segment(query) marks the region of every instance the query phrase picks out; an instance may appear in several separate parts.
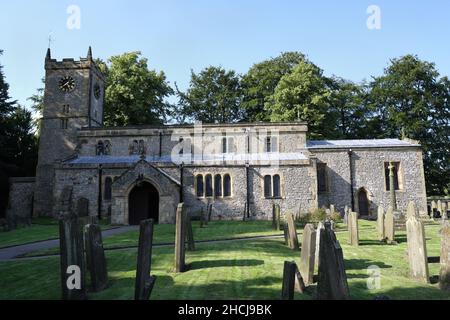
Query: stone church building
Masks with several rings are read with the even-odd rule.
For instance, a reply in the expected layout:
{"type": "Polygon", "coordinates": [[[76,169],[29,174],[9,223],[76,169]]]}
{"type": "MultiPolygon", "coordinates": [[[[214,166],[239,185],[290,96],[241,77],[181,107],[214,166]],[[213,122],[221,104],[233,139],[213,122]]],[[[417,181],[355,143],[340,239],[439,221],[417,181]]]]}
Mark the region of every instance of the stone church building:
{"type": "Polygon", "coordinates": [[[36,177],[11,179],[9,214],[57,217],[62,211],[73,210],[79,214],[111,218],[112,223],[121,225],[136,224],[143,219],[152,218],[161,223],[173,223],[178,202],[184,202],[188,211],[195,215],[212,203],[212,219],[270,219],[273,203],[280,204],[282,212],[302,213],[332,204],[342,213],[346,205],[363,216],[374,215],[380,205],[386,210],[390,203],[389,163],[394,169],[396,204],[400,210],[405,210],[408,201],[413,200],[424,215],[427,210],[425,182],[421,146],[416,142],[396,139],[364,140],[307,141],[307,124],[302,122],[210,124],[122,127],[103,127],[103,108],[105,79],[93,61],[91,49],[86,58],[56,60],[51,58],[50,49],[45,60],[45,91],[38,164],[36,177]]]}

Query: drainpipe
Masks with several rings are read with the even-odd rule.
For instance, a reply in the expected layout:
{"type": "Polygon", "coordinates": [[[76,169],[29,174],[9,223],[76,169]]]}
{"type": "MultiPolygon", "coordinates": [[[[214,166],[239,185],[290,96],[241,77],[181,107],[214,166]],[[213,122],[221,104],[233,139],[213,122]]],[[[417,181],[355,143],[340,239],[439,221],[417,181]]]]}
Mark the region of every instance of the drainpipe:
{"type": "Polygon", "coordinates": [[[160,130],[159,135],[159,156],[161,159],[162,155],[162,133],[160,130]]]}
{"type": "Polygon", "coordinates": [[[183,189],[184,181],[183,183],[184,169],[184,163],[181,163],[180,166],[180,197],[180,203],[183,203],[184,201],[183,193],[183,189]]]}
{"type": "Polygon", "coordinates": [[[102,170],[103,172],[101,163],[98,168],[98,174],[99,178],[98,185],[98,204],[97,215],[99,220],[101,220],[101,216],[102,200],[102,170]]]}
{"type": "Polygon", "coordinates": [[[356,211],[355,210],[354,192],[353,187],[353,172],[352,157],[353,153],[352,149],[349,149],[348,153],[349,159],[350,181],[350,186],[351,200],[351,204],[352,212],[356,211]]]}
{"type": "Polygon", "coordinates": [[[246,170],[246,200],[247,204],[246,209],[246,214],[247,218],[250,218],[250,195],[249,184],[250,186],[249,177],[249,164],[247,163],[245,168],[246,170]]]}

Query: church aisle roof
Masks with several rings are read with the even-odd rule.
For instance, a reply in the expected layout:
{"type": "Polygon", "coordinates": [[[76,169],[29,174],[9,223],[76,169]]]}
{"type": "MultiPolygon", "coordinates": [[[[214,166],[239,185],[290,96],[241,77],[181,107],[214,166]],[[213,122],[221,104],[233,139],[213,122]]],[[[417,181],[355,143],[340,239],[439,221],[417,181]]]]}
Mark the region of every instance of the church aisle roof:
{"type": "Polygon", "coordinates": [[[351,148],[377,148],[400,147],[420,147],[420,144],[397,139],[364,139],[360,140],[313,140],[307,142],[307,149],[328,149],[351,148]]]}

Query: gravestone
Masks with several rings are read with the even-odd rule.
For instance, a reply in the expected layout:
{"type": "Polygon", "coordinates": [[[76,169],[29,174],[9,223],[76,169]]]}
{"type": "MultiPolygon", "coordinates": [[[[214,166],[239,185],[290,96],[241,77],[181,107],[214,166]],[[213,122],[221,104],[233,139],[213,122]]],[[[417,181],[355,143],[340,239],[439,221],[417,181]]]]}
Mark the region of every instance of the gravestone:
{"type": "Polygon", "coordinates": [[[305,289],[305,285],[302,278],[297,266],[295,262],[286,261],[284,262],[283,277],[282,287],[281,300],[293,300],[294,296],[294,291],[298,292],[303,293],[305,289]]]}
{"type": "Polygon", "coordinates": [[[211,221],[212,213],[213,204],[211,202],[208,206],[208,220],[207,218],[208,223],[211,221]]]}
{"type": "Polygon", "coordinates": [[[412,201],[410,201],[407,206],[407,212],[406,219],[407,219],[412,216],[419,218],[418,211],[416,209],[415,203],[412,201]]]}
{"type": "Polygon", "coordinates": [[[283,226],[284,235],[285,245],[289,246],[289,237],[288,226],[286,222],[283,226]]]}
{"type": "Polygon", "coordinates": [[[68,215],[72,214],[72,209],[71,211],[72,205],[72,194],[73,188],[69,186],[65,186],[67,187],[64,187],[59,198],[59,213],[61,216],[64,215],[68,215]]]}
{"type": "Polygon", "coordinates": [[[330,213],[333,214],[336,212],[335,207],[332,203],[330,206],[330,213]]]}
{"type": "Polygon", "coordinates": [[[440,261],[440,265],[439,286],[441,290],[450,291],[450,222],[446,221],[443,226],[441,233],[441,248],[440,261]]]}
{"type": "Polygon", "coordinates": [[[59,223],[60,256],[61,277],[62,299],[65,300],[82,300],[86,299],[85,274],[83,236],[76,214],[65,214],[60,216],[59,223]]]}
{"type": "Polygon", "coordinates": [[[348,215],[350,211],[351,210],[347,207],[349,206],[345,206],[344,211],[344,215],[343,220],[345,225],[348,225],[348,215]]]}
{"type": "Polygon", "coordinates": [[[180,273],[186,271],[185,256],[185,242],[186,236],[185,232],[186,232],[185,228],[186,224],[185,223],[185,219],[184,204],[180,203],[177,208],[176,215],[176,225],[175,248],[175,272],[180,273]]]}
{"type": "Polygon", "coordinates": [[[443,212],[442,207],[442,202],[443,201],[439,200],[437,202],[437,209],[441,217],[442,217],[443,212]]]}
{"type": "Polygon", "coordinates": [[[320,257],[319,253],[320,249],[320,235],[321,233],[324,229],[324,224],[323,222],[319,222],[318,225],[316,232],[316,240],[315,245],[316,243],[315,255],[315,259],[317,267],[318,269],[320,262],[320,257]]]}
{"type": "Polygon", "coordinates": [[[281,217],[280,216],[280,208],[279,204],[273,204],[272,222],[272,227],[276,230],[280,230],[280,221],[281,217]]]}
{"type": "Polygon", "coordinates": [[[320,232],[320,262],[318,276],[316,299],[323,300],[344,300],[349,298],[349,292],[346,273],[345,271],[343,255],[342,249],[334,233],[331,229],[331,225],[327,222],[325,224],[325,229],[320,232]]]}
{"type": "Polygon", "coordinates": [[[393,207],[389,206],[384,219],[384,225],[386,242],[390,244],[395,243],[395,227],[394,212],[393,207]]]}
{"type": "Polygon", "coordinates": [[[79,198],[77,202],[77,207],[76,212],[79,218],[80,217],[85,217],[89,216],[89,200],[85,198],[79,198]]]}
{"type": "Polygon", "coordinates": [[[355,212],[350,212],[348,218],[348,224],[349,240],[349,244],[353,246],[359,246],[359,239],[358,220],[358,214],[355,212]]]}
{"type": "Polygon", "coordinates": [[[288,230],[288,246],[290,249],[297,250],[299,249],[299,246],[297,233],[294,218],[292,214],[293,213],[287,213],[286,215],[288,230]]]}
{"type": "Polygon", "coordinates": [[[313,284],[314,266],[315,259],[316,241],[316,232],[314,226],[311,224],[307,224],[304,229],[303,234],[303,239],[301,248],[300,269],[300,273],[305,283],[305,285],[309,285],[313,284]]]}
{"type": "Polygon", "coordinates": [[[137,266],[136,270],[135,293],[135,300],[149,300],[150,296],[156,280],[156,277],[150,275],[151,271],[152,246],[153,240],[153,219],[141,221],[140,226],[140,231],[138,249],[137,266]]]}
{"type": "Polygon", "coordinates": [[[442,215],[441,213],[443,224],[447,219],[448,221],[448,215],[447,213],[448,209],[446,203],[442,203],[442,215]]]}
{"type": "Polygon", "coordinates": [[[423,224],[412,212],[408,212],[408,218],[406,222],[407,235],[408,257],[410,269],[410,274],[411,278],[412,278],[425,283],[429,283],[429,277],[428,264],[426,242],[425,236],[425,232],[423,224]]]}
{"type": "Polygon", "coordinates": [[[85,234],[86,258],[87,269],[89,270],[90,274],[91,283],[93,292],[99,292],[103,290],[107,287],[108,283],[108,279],[107,268],[103,245],[102,238],[101,230],[99,225],[90,224],[85,227],[85,234]]]}
{"type": "Polygon", "coordinates": [[[195,244],[193,231],[192,222],[191,218],[189,214],[186,214],[185,220],[186,226],[185,228],[186,232],[186,237],[187,247],[189,251],[195,251],[195,244]]]}
{"type": "Polygon", "coordinates": [[[200,228],[203,228],[206,223],[205,219],[206,220],[203,206],[201,209],[200,218],[200,228]]]}
{"type": "Polygon", "coordinates": [[[379,241],[385,241],[386,238],[385,233],[385,216],[383,208],[380,206],[378,207],[377,220],[377,225],[378,237],[379,241]]]}

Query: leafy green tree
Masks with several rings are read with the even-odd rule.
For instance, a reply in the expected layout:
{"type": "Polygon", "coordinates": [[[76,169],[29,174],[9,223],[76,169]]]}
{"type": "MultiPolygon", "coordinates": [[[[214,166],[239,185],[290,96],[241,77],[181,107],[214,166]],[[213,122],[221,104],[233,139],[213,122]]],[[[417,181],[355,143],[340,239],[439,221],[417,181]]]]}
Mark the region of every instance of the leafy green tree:
{"type": "Polygon", "coordinates": [[[270,111],[271,121],[293,121],[300,120],[308,122],[309,130],[309,134],[311,138],[327,138],[335,129],[335,124],[326,121],[331,114],[327,112],[330,106],[330,101],[331,91],[328,85],[328,80],[322,75],[322,70],[313,64],[302,60],[291,73],[282,77],[277,86],[274,93],[270,98],[271,102],[266,102],[266,109],[270,111]]]}
{"type": "Polygon", "coordinates": [[[220,67],[211,66],[204,69],[198,75],[191,71],[191,79],[189,88],[185,93],[178,91],[178,95],[180,100],[179,107],[179,113],[182,123],[187,119],[201,121],[207,123],[219,123],[236,122],[244,119],[244,113],[241,107],[242,93],[239,76],[233,70],[227,71],[220,67]]]}
{"type": "Polygon", "coordinates": [[[272,96],[281,78],[286,75],[292,72],[293,68],[301,62],[306,60],[305,56],[301,53],[297,52],[286,52],[274,58],[269,59],[253,65],[247,73],[242,77],[243,97],[242,106],[246,113],[246,117],[248,121],[270,121],[270,114],[265,108],[266,104],[271,102],[268,98],[272,96]]]}
{"type": "Polygon", "coordinates": [[[107,83],[105,94],[104,118],[106,126],[119,126],[153,124],[161,124],[167,121],[171,107],[165,99],[174,93],[166,79],[164,72],[159,72],[149,69],[147,59],[141,57],[141,52],[132,52],[112,57],[108,60],[108,64],[99,63],[99,66],[106,75],[107,83]]]}
{"type": "Polygon", "coordinates": [[[371,133],[374,138],[400,137],[405,136],[420,142],[424,150],[424,162],[427,187],[427,192],[432,195],[438,195],[447,192],[450,188],[450,159],[449,155],[450,145],[450,83],[447,77],[441,78],[433,63],[420,60],[417,56],[407,55],[400,58],[391,60],[390,64],[385,70],[382,76],[374,78],[370,85],[370,93],[368,97],[368,102],[372,113],[371,120],[371,133]]]}

